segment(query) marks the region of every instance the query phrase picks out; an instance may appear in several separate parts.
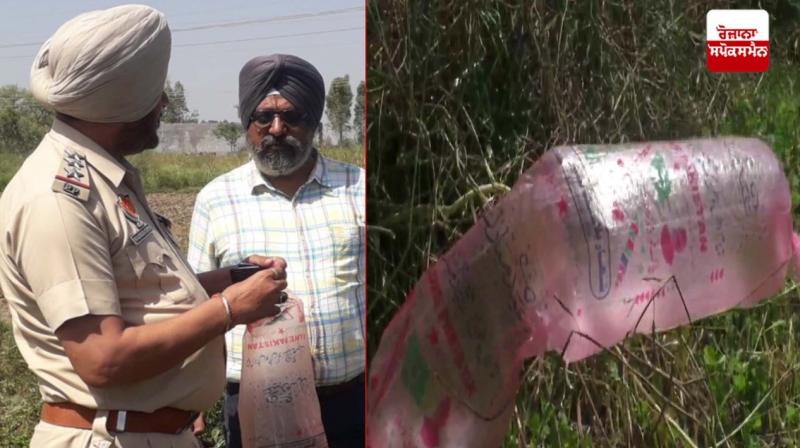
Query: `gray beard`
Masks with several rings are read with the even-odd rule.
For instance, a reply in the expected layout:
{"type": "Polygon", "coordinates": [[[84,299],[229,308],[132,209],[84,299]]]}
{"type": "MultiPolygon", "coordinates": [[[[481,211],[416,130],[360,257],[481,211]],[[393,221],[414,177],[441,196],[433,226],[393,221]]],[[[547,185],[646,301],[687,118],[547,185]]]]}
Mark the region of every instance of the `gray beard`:
{"type": "Polygon", "coordinates": [[[291,175],[303,166],[311,157],[316,155],[316,150],[310,143],[303,144],[295,138],[290,136],[285,136],[279,143],[271,134],[264,137],[259,145],[254,145],[251,149],[252,156],[257,168],[263,175],[271,177],[281,177],[291,175]]]}

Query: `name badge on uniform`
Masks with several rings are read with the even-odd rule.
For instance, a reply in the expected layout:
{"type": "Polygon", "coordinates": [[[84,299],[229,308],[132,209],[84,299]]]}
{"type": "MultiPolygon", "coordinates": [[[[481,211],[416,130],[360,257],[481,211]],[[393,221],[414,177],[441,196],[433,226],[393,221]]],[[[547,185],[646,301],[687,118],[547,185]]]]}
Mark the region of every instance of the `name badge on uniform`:
{"type": "Polygon", "coordinates": [[[121,195],[118,195],[117,204],[122,209],[123,213],[128,220],[135,225],[137,231],[130,236],[131,242],[135,245],[140,244],[152,231],[152,227],[141,219],[137,212],[134,204],[129,195],[125,194],[121,195]]]}

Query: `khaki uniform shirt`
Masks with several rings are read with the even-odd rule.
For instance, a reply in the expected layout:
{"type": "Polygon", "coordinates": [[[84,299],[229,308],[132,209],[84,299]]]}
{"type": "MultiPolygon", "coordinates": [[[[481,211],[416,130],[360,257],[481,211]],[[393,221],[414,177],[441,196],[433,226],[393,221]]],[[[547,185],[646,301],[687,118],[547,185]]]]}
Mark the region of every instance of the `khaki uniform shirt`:
{"type": "Polygon", "coordinates": [[[28,365],[37,377],[44,402],[70,402],[96,409],[151,411],[167,406],[188,410],[201,411],[210,408],[221,395],[225,383],[223,339],[219,337],[168,371],[146,380],[124,386],[98,389],[87,386],[75,372],[54,331],[67,320],[86,315],[118,315],[129,325],[142,325],[170,319],[208,300],[208,296],[180,254],[162,218],[151,212],[145,200],[137,170],[128,163],[118,161],[92,141],[57,119],[51,130],[9,183],[0,200],[0,286],[10,306],[15,342],[28,365]]]}

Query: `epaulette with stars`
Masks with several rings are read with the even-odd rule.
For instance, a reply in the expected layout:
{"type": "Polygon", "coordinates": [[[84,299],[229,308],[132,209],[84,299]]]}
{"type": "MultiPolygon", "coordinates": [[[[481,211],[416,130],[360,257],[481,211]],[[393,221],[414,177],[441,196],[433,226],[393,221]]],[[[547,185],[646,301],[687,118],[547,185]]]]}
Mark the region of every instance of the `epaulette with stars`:
{"type": "Polygon", "coordinates": [[[51,189],[56,192],[63,192],[84,202],[89,199],[90,187],[90,181],[87,169],[87,165],[85,156],[76,152],[71,152],[65,150],[63,159],[56,175],[51,189]]]}

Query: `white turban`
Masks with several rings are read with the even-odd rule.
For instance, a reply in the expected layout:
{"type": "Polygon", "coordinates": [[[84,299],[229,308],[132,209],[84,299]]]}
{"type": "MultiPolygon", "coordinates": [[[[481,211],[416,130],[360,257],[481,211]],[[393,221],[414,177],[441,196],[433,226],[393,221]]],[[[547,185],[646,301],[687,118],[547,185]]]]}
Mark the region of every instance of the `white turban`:
{"type": "Polygon", "coordinates": [[[165,84],[171,45],[171,35],[164,14],[145,5],[125,5],[103,10],[84,13],[63,24],[41,47],[31,69],[31,90],[35,98],[47,108],[85,121],[102,123],[138,121],[158,106],[165,84]]]}

